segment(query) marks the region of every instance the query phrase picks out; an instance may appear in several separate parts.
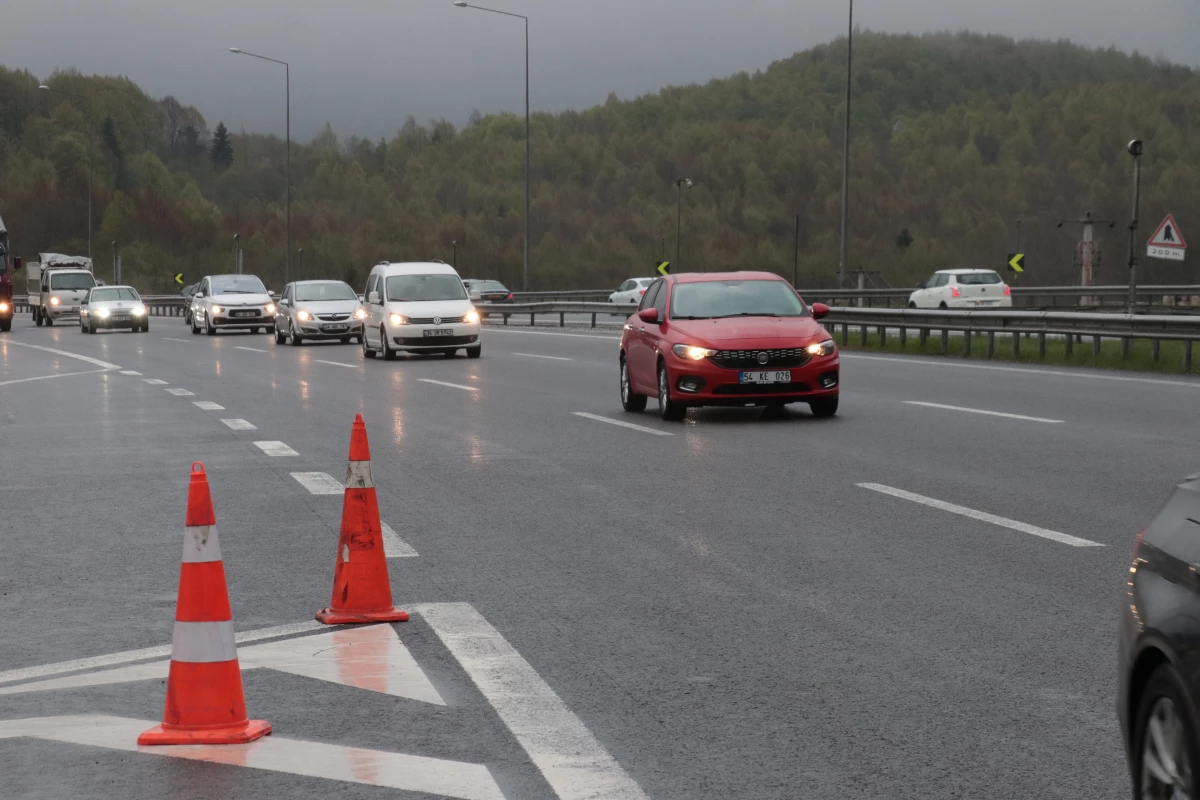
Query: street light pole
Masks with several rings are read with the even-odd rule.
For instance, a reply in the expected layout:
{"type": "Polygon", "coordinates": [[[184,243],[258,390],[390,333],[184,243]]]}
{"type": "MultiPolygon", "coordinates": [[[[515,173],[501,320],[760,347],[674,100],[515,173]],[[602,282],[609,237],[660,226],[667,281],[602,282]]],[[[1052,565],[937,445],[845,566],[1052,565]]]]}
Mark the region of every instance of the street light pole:
{"type": "Polygon", "coordinates": [[[1134,159],[1134,184],[1132,218],[1130,226],[1128,265],[1129,275],[1129,290],[1127,302],[1127,313],[1133,313],[1136,299],[1136,268],[1137,264],[1136,247],[1136,234],[1139,222],[1140,206],[1140,159],[1144,151],[1143,141],[1134,139],[1128,143],[1127,150],[1134,159]]]}
{"type": "Polygon", "coordinates": [[[852,76],[853,16],[853,0],[849,0],[849,19],[847,43],[846,111],[845,116],[842,200],[841,215],[841,235],[840,258],[838,272],[838,288],[844,288],[848,256],[848,186],[850,159],[852,76]]]}
{"type": "Polygon", "coordinates": [[[678,193],[677,208],[677,243],[675,264],[675,268],[678,269],[681,262],[681,227],[682,205],[682,190],[685,186],[690,189],[693,185],[692,179],[686,178],[680,178],[675,181],[678,193]]]}
{"type": "Polygon", "coordinates": [[[239,48],[229,48],[230,53],[245,55],[285,66],[286,138],[286,233],[285,256],[285,284],[290,282],[291,224],[291,192],[292,186],[290,152],[290,66],[288,62],[244,51],[239,48]]]}
{"type": "Polygon", "coordinates": [[[525,31],[525,126],[526,130],[525,145],[525,213],[523,291],[529,291],[529,268],[531,201],[531,177],[530,173],[531,157],[530,89],[530,58],[529,35],[529,20],[527,16],[490,8],[470,4],[464,0],[458,0],[453,5],[460,8],[469,8],[521,19],[524,21],[525,31]]]}
{"type": "Polygon", "coordinates": [[[456,270],[457,266],[457,248],[458,244],[457,240],[453,240],[452,243],[453,248],[452,265],[456,270]]]}
{"type": "Polygon", "coordinates": [[[91,98],[81,95],[55,90],[45,84],[38,86],[40,90],[53,92],[86,102],[88,107],[89,131],[88,156],[88,218],[87,222],[88,258],[92,259],[93,219],[93,175],[95,119],[94,107],[91,98]]]}

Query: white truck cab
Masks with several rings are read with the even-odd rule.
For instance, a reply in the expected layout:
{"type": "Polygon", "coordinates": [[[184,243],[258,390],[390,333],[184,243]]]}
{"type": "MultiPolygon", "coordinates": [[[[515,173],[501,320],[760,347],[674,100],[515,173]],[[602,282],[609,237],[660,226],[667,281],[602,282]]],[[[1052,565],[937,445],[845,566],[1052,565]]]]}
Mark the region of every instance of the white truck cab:
{"type": "Polygon", "coordinates": [[[78,319],[80,315],[80,306],[90,290],[96,286],[91,258],[42,253],[38,263],[30,264],[28,276],[29,302],[36,326],[51,325],[61,319],[78,319]]]}

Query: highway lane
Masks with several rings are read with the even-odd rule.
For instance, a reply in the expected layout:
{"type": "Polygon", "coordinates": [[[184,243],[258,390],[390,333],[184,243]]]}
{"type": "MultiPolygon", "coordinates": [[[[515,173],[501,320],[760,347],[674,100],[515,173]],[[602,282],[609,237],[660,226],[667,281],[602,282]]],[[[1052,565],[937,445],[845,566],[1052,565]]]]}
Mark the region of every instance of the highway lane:
{"type": "MultiPolygon", "coordinates": [[[[489,331],[483,360],[363,362],[354,347],[275,348],[265,337],[186,337],[159,327],[147,336],[82,336],[40,329],[36,343],[107,359],[144,376],[84,376],[22,386],[36,420],[60,407],[111,430],[120,419],[146,427],[140,441],[152,454],[135,480],[98,469],[86,479],[117,496],[100,520],[137,508],[166,547],[122,547],[120,560],[142,576],[115,605],[84,601],[118,596],[114,580],[35,601],[1,628],[5,639],[25,641],[12,667],[160,643],[169,624],[177,551],[179,468],[204,455],[217,495],[238,628],[295,622],[326,600],[339,500],[312,496],[289,476],[295,468],[341,474],[352,411],[363,409],[371,433],[383,515],[421,557],[391,564],[398,596],[425,601],[470,601],[515,645],[651,797],[967,796],[1117,797],[1125,780],[1112,712],[1112,631],[1131,536],[1189,464],[1187,439],[1166,440],[1162,431],[1186,415],[1190,390],[1153,384],[1104,384],[1111,398],[1053,426],[905,405],[913,399],[1054,417],[1084,380],[1015,373],[1030,388],[1009,395],[1014,374],[945,369],[921,380],[919,368],[846,359],[844,417],[820,422],[802,412],[766,421],[755,411],[711,409],[672,427],[646,414],[631,419],[672,436],[655,436],[574,416],[578,410],[618,419],[613,340],[489,331]],[[1101,542],[1105,548],[1074,548],[860,488],[876,482],[1101,542]],[[78,379],[113,386],[104,405],[47,391],[78,379]],[[295,459],[265,457],[252,442],[282,440],[300,453],[295,459]],[[179,398],[141,381],[148,375],[196,394],[179,398]],[[244,417],[257,431],[232,432],[219,419],[244,417]],[[1147,398],[1158,408],[1152,419],[1127,414],[1147,398]],[[56,608],[53,624],[31,622],[46,603],[56,608]],[[147,625],[145,597],[157,598],[155,626],[147,625]],[[196,399],[216,401],[225,411],[200,411],[196,399]]],[[[507,764],[532,797],[547,789],[513,753],[483,734],[466,736],[478,757],[507,764]]],[[[51,516],[17,515],[21,526],[55,525],[75,551],[85,542],[75,511],[47,502],[51,516]]],[[[365,735],[377,746],[428,747],[388,724],[365,735]]],[[[114,439],[91,438],[81,425],[52,433],[107,453],[114,439]]],[[[48,456],[38,482],[51,487],[71,458],[59,451],[48,456]]],[[[162,688],[149,686],[135,715],[155,715],[162,688]]],[[[256,696],[287,703],[281,690],[255,675],[256,696]]],[[[313,719],[292,713],[288,722],[315,736],[313,719]]],[[[88,560],[75,553],[64,558],[86,572],[88,560]]],[[[20,560],[43,569],[37,548],[20,560]]],[[[418,716],[418,727],[429,733],[436,721],[418,716]]],[[[318,704],[323,693],[293,687],[318,704]]],[[[335,712],[338,731],[353,727],[335,712]]]]}

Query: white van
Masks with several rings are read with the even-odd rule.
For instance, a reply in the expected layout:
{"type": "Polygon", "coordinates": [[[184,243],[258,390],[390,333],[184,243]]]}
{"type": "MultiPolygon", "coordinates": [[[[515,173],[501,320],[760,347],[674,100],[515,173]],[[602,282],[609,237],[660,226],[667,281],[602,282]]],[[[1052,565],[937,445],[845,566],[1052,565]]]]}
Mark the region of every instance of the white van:
{"type": "Polygon", "coordinates": [[[470,358],[481,356],[480,319],[456,270],[443,262],[385,263],[374,266],[369,276],[364,294],[365,321],[362,342],[364,357],[373,358],[378,351],[388,360],[395,359],[397,352],[436,353],[452,356],[461,348],[470,358]]]}

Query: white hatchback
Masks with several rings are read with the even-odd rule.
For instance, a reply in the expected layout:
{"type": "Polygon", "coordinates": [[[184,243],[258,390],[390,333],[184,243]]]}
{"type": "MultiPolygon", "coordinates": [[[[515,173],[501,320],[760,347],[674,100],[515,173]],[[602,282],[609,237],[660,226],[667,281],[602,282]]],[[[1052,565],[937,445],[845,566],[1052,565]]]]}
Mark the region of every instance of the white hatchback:
{"type": "Polygon", "coordinates": [[[365,292],[364,308],[366,313],[362,342],[364,357],[373,358],[377,351],[390,361],[400,352],[453,355],[462,348],[470,358],[480,357],[482,348],[480,316],[471,302],[461,279],[454,268],[442,262],[385,263],[374,266],[369,276],[365,292]]]}
{"type": "Polygon", "coordinates": [[[626,280],[609,296],[609,303],[625,306],[637,306],[640,302],[648,287],[656,278],[637,278],[626,280]]]}
{"type": "Polygon", "coordinates": [[[910,294],[908,308],[982,309],[987,308],[1012,308],[1011,290],[996,271],[979,269],[952,269],[935,272],[932,277],[910,294]]]}

